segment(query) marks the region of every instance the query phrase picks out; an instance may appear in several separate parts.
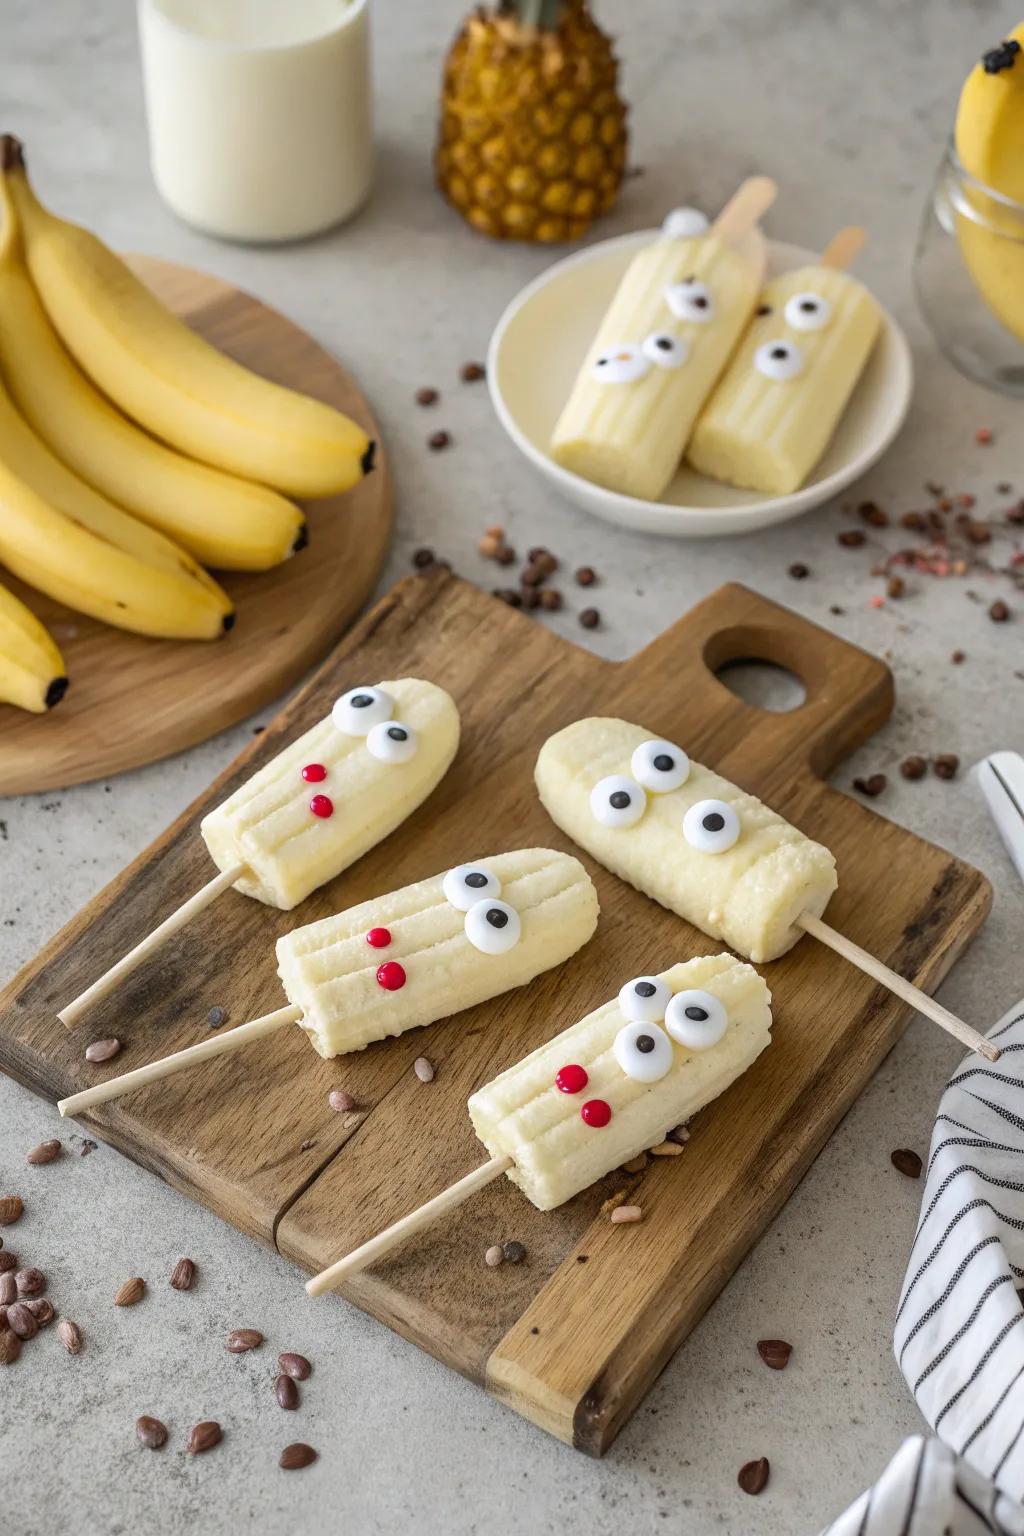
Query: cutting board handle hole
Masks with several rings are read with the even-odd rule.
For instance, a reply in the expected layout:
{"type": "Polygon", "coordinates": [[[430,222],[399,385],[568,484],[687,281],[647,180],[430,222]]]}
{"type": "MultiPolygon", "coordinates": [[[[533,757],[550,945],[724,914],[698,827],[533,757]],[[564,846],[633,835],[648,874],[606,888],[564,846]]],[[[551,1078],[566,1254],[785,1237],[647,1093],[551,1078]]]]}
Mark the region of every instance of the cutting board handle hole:
{"type": "Polygon", "coordinates": [[[807,700],[807,691],[798,674],[779,664],[754,657],[730,659],[718,667],[715,674],[719,681],[735,695],[749,705],[773,713],[787,713],[800,708],[807,700]]]}

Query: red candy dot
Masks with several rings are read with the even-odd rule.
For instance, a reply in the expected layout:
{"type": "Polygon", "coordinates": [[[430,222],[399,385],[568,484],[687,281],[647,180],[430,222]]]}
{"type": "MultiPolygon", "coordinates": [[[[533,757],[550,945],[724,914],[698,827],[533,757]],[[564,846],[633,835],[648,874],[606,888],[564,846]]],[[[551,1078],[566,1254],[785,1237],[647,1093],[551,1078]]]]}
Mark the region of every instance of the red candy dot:
{"type": "Polygon", "coordinates": [[[371,947],[378,948],[388,947],[392,941],[392,937],[390,931],[384,927],[373,927],[366,935],[366,941],[371,947]]]}
{"type": "Polygon", "coordinates": [[[578,1064],[572,1064],[562,1067],[558,1072],[555,1079],[556,1087],[565,1094],[576,1094],[585,1088],[589,1080],[586,1070],[578,1064]]]}
{"type": "Polygon", "coordinates": [[[378,968],[376,976],[379,985],[384,989],[390,991],[396,991],[402,988],[406,982],[406,973],[401,964],[395,961],[387,961],[378,968]]]}
{"type": "Polygon", "coordinates": [[[303,767],[301,771],[301,777],[307,782],[315,783],[322,782],[327,776],[327,770],[324,765],[317,763],[312,763],[303,767]]]}
{"type": "Polygon", "coordinates": [[[334,812],[334,804],[328,795],[318,794],[313,796],[310,802],[310,810],[316,817],[325,819],[330,818],[334,812]]]}
{"type": "Polygon", "coordinates": [[[582,1106],[580,1113],[583,1120],[587,1125],[593,1128],[602,1128],[608,1125],[612,1117],[611,1107],[604,1101],[599,1099],[586,1101],[582,1106]]]}

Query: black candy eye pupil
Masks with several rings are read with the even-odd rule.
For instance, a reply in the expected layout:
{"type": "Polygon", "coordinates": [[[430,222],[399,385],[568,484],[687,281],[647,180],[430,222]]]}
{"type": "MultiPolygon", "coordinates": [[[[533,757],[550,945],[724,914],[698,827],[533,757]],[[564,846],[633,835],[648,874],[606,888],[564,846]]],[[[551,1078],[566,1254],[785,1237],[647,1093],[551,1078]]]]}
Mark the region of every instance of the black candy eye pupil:
{"type": "Polygon", "coordinates": [[[706,831],[713,833],[721,831],[725,824],[724,816],[717,812],[713,812],[706,815],[702,818],[702,824],[706,831]]]}
{"type": "Polygon", "coordinates": [[[707,299],[702,294],[694,297],[693,302],[694,306],[698,308],[707,308],[707,299]]]}
{"type": "Polygon", "coordinates": [[[655,1046],[654,1038],[650,1035],[642,1034],[637,1037],[635,1043],[636,1049],[641,1053],[646,1054],[654,1050],[655,1046]]]}
{"type": "Polygon", "coordinates": [[[468,874],[465,878],[465,883],[469,888],[478,889],[485,887],[487,883],[487,876],[481,872],[475,871],[468,874]]]}
{"type": "Polygon", "coordinates": [[[807,313],[813,313],[818,309],[817,301],[813,300],[802,300],[799,307],[801,311],[807,313]]]}
{"type": "Polygon", "coordinates": [[[771,355],[774,359],[783,360],[788,357],[788,349],[783,346],[778,346],[774,348],[773,347],[771,355]]]}
{"type": "Polygon", "coordinates": [[[497,908],[490,908],[486,915],[486,919],[490,925],[498,929],[505,927],[509,921],[507,913],[497,908]]]}
{"type": "Polygon", "coordinates": [[[656,989],[653,983],[647,982],[638,982],[634,989],[637,996],[643,998],[649,998],[655,995],[656,989]]]}
{"type": "Polygon", "coordinates": [[[657,338],[655,342],[656,347],[664,351],[672,351],[673,343],[670,338],[662,336],[657,338]]]}
{"type": "Polygon", "coordinates": [[[367,694],[356,694],[351,701],[351,707],[358,709],[366,708],[373,703],[373,699],[371,695],[367,694]]]}
{"type": "Polygon", "coordinates": [[[702,1022],[707,1020],[709,1016],[707,1011],[701,1007],[696,1005],[689,1005],[684,1010],[685,1016],[689,1019],[696,1022],[702,1022]]]}
{"type": "Polygon", "coordinates": [[[667,772],[672,770],[675,765],[673,758],[666,754],[658,754],[653,760],[653,766],[658,770],[662,772],[667,772]]]}
{"type": "Polygon", "coordinates": [[[623,810],[629,807],[631,803],[631,797],[628,792],[619,790],[612,793],[609,798],[609,803],[612,808],[616,810],[623,810]]]}
{"type": "Polygon", "coordinates": [[[407,740],[407,733],[404,728],[397,726],[388,727],[387,733],[389,738],[397,742],[403,742],[407,740]]]}

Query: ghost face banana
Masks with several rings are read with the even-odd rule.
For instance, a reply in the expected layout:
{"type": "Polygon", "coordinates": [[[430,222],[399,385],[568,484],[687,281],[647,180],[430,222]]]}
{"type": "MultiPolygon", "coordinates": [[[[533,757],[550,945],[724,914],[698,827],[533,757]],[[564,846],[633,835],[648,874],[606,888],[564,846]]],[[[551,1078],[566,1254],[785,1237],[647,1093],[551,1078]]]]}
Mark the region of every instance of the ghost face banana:
{"type": "Polygon", "coordinates": [[[234,620],[222,594],[187,574],[157,568],[93,532],[81,522],[54,509],[0,461],[0,562],[27,584],[66,605],[110,625],[157,638],[217,639],[234,620]]]}
{"type": "Polygon", "coordinates": [[[15,214],[0,182],[0,209],[4,215],[0,239],[0,369],[19,409],[46,444],[63,462],[106,497],[182,545],[205,564],[224,570],[265,570],[279,563],[304,542],[304,520],[299,508],[274,491],[198,463],[157,442],[120,414],[83,375],[58,340],[23,265],[15,214]]]}
{"type": "Polygon", "coordinates": [[[8,192],[21,222],[28,268],[51,321],[78,364],[107,397],[144,428],[182,452],[228,472],[265,483],[293,496],[316,497],[342,493],[360,480],[373,461],[367,435],[351,419],[325,404],[261,378],[215,349],[170,312],[112,251],[90,232],[56,217],[40,205],[27,181],[21,145],[8,134],[0,144],[0,161],[8,192]]]}
{"type": "MultiPolygon", "coordinates": [[[[225,592],[192,556],[154,529],[123,511],[78,477],[53,454],[22,417],[0,381],[0,464],[13,476],[27,484],[48,505],[111,546],[182,582],[196,583],[210,595],[211,605],[228,621],[233,612],[233,604],[225,592]]],[[[195,594],[182,585],[179,590],[194,602],[195,594]]]]}
{"type": "Polygon", "coordinates": [[[42,713],[62,700],[68,685],[61,653],[49,633],[31,611],[5,587],[0,586],[0,701],[34,713],[42,713]]]}

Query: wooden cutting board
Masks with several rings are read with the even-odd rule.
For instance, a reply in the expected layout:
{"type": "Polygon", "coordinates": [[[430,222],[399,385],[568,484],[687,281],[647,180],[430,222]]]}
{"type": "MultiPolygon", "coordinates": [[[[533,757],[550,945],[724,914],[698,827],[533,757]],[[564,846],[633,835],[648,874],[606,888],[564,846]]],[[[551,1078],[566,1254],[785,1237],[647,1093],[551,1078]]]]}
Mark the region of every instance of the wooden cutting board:
{"type": "MultiPolygon", "coordinates": [[[[982,874],[822,783],[822,776],[885,721],[893,705],[892,677],[883,663],[737,585],[719,589],[640,654],[619,665],[603,661],[441,571],[400,583],[356,628],[304,690],[201,799],[47,947],[0,996],[0,1065],[49,1100],[205,1037],[210,1005],[225,1006],[233,1024],[281,1005],[272,944],[280,932],[469,859],[528,844],[572,848],[540,808],[531,782],[534,757],[548,734],[584,714],[618,713],[672,739],[776,807],[836,852],[842,885],[828,913],[835,925],[925,988],[933,988],[983,921],[992,893],[982,874]],[[313,721],[349,686],[401,674],[422,675],[448,687],[462,710],[463,743],[452,771],[427,803],[384,844],[293,914],[280,914],[232,892],[69,1035],[54,1013],[211,874],[196,828],[202,813],[313,721]],[[738,699],[714,675],[724,663],[757,657],[790,667],[806,684],[806,704],[789,714],[767,714],[738,699]],[[117,1063],[91,1068],[82,1058],[88,1040],[114,1034],[126,1041],[117,1063]]],[[[683,1156],[656,1160],[630,1188],[645,1212],[641,1225],[611,1226],[600,1205],[626,1178],[616,1173],[553,1213],[539,1214],[507,1180],[489,1186],[454,1217],[349,1285],[350,1299],[570,1444],[599,1455],[788,1195],[900,1033],[908,1009],[809,938],[765,970],[776,1001],[774,1043],[752,1069],[697,1119],[683,1156]],[[482,1264],[487,1245],[511,1238],[526,1245],[526,1261],[492,1270],[482,1264]]],[[[88,1121],[98,1135],[308,1270],[319,1269],[483,1160],[464,1109],[469,1091],[611,995],[630,977],[715,948],[714,943],[587,860],[603,907],[598,936],[566,966],[495,1002],[347,1058],[322,1062],[296,1028],[103,1107],[88,1121]],[[342,1085],[357,1097],[358,1111],[332,1114],[326,1095],[342,1085]],[[421,1053],[438,1069],[427,1086],[411,1070],[421,1053]]],[[[296,1306],[338,1304],[305,1300],[296,1275],[296,1306]]]]}
{"type": "MultiPolygon", "coordinates": [[[[156,640],[117,631],[55,603],[2,573],[2,578],[53,631],[64,654],[71,686],[63,703],[45,716],[29,715],[0,703],[0,794],[41,791],[104,777],[163,757],[203,741],[279,697],[328,651],[369,597],[387,553],[392,519],[391,478],[386,456],[378,450],[377,468],[347,495],[307,504],[309,547],[266,574],[224,573],[218,577],[237,603],[237,625],[224,639],[209,643],[156,640]]],[[[304,331],[248,294],[206,274],[148,257],[133,257],[131,265],[174,311],[216,346],[262,375],[324,400],[352,416],[380,446],[380,431],[355,379],[304,331]]]]}

